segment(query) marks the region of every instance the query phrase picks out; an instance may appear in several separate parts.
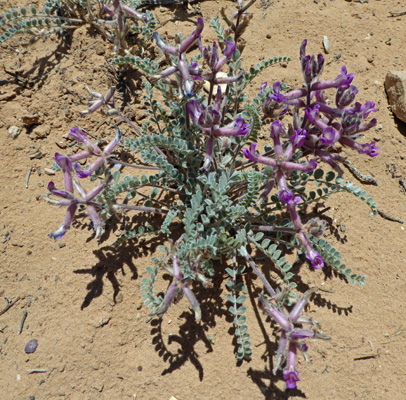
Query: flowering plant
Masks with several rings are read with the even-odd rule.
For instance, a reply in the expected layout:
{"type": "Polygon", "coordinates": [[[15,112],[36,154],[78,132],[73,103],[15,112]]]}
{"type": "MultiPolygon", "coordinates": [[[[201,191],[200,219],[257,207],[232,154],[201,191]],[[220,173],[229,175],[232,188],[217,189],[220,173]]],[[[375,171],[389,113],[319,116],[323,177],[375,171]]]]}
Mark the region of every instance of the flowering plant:
{"type": "MultiPolygon", "coordinates": [[[[301,45],[299,58],[305,86],[293,91],[278,80],[272,85],[262,84],[255,98],[249,99],[244,90],[263,70],[272,65],[290,61],[287,57],[270,58],[245,72],[242,67],[240,36],[252,17],[246,12],[252,2],[237,1],[237,12],[229,18],[222,12],[229,29],[225,31],[216,17],[211,23],[219,39],[207,48],[203,44],[204,19],[198,18],[195,31],[184,39],[179,35],[171,45],[156,32],[153,38],[169,64],[162,70],[155,60],[126,55],[115,58],[111,64],[117,69],[135,65],[146,74],[144,103],[149,119],[139,128],[118,110],[114,98],[115,87],[111,87],[105,96],[89,90],[95,99],[82,114],[86,115],[100,109],[116,115],[132,129],[124,134],[116,127],[116,137],[103,148],[93,141],[80,129],[72,128],[70,135],[82,149],[71,156],[55,155],[56,166],[64,172],[64,190],[57,189],[52,181],[48,186],[51,203],[67,208],[63,224],[48,236],[57,240],[64,236],[70,227],[78,207],[83,207],[89,216],[97,238],[102,240],[109,235],[108,220],[133,211],[160,216],[154,223],[142,224],[124,231],[115,243],[118,252],[123,242],[154,234],[162,241],[162,256],[151,258],[155,266],[146,268],[150,278],[143,278],[142,297],[151,310],[150,318],[162,318],[170,306],[184,295],[190,304],[197,321],[204,320],[204,312],[194,291],[197,284],[210,289],[213,281],[226,273],[229,302],[237,339],[236,357],[240,360],[251,358],[252,351],[244,304],[247,291],[243,276],[251,271],[263,283],[264,291],[257,300],[263,309],[281,328],[274,374],[286,363],[283,376],[289,389],[295,388],[299,378],[296,362],[298,348],[306,357],[306,338],[329,339],[318,330],[317,323],[301,315],[315,288],[298,297],[295,266],[289,263],[285,253],[295,253],[298,264],[306,259],[314,269],[330,266],[352,283],[365,284],[365,276],[355,274],[342,262],[340,254],[323,239],[327,225],[320,212],[317,217],[308,212],[308,206],[321,203],[334,193],[345,191],[357,196],[376,213],[376,204],[365,192],[343,180],[341,164],[347,160],[336,152],[340,145],[371,157],[378,155],[375,143],[358,143],[364,132],[376,125],[377,120],[367,118],[375,110],[373,101],[362,105],[354,101],[358,90],[352,84],[354,77],[344,66],[335,80],[321,80],[324,58],[306,55],[306,39],[301,45]],[[161,270],[173,277],[164,296],[154,294],[154,283],[161,270]],[[123,145],[126,152],[140,156],[142,165],[121,161],[117,149],[123,145]],[[122,169],[147,168],[151,175],[122,175],[122,169]],[[258,135],[262,130],[270,133],[265,143],[258,143],[258,135]],[[335,106],[327,100],[327,91],[335,91],[335,106]],[[283,283],[271,280],[269,271],[275,271],[283,283]],[[265,255],[269,261],[261,266],[257,255],[265,255]],[[78,161],[91,160],[90,165],[82,169],[78,161]],[[188,57],[197,42],[198,54],[188,57]],[[92,182],[98,182],[92,190],[84,190],[92,182]],[[156,91],[161,95],[162,102],[157,100],[156,91]]],[[[148,18],[133,13],[117,0],[104,9],[118,27],[115,49],[125,48],[123,11],[147,22],[148,18]]]]}

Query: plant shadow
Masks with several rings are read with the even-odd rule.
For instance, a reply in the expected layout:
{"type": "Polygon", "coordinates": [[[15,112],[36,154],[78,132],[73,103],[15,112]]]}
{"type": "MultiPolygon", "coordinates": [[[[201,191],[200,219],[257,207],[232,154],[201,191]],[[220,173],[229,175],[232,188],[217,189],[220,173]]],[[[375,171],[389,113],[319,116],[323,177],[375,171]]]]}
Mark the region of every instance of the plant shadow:
{"type": "Polygon", "coordinates": [[[100,260],[91,268],[74,270],[74,274],[91,275],[94,279],[87,284],[87,288],[88,292],[83,301],[81,307],[82,310],[90,305],[93,300],[102,295],[106,278],[113,288],[113,300],[115,301],[121,289],[116,276],[117,272],[121,271],[122,275],[126,275],[126,271],[125,267],[128,267],[132,275],[130,279],[134,280],[138,278],[138,271],[136,265],[136,260],[150,255],[154,253],[158,245],[162,244],[162,239],[159,237],[154,237],[150,238],[142,238],[138,240],[130,240],[123,243],[119,246],[119,250],[113,245],[104,246],[94,251],[95,256],[100,260]]]}

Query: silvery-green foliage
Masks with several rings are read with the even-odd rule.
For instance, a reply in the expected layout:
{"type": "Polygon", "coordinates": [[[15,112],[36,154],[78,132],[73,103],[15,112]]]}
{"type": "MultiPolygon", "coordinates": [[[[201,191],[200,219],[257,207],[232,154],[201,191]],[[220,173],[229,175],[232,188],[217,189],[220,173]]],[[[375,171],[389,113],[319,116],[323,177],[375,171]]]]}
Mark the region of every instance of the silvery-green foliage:
{"type": "MultiPolygon", "coordinates": [[[[144,84],[143,107],[146,118],[140,129],[129,122],[134,131],[121,140],[120,130],[114,145],[123,145],[124,150],[141,164],[131,166],[150,169],[148,173],[136,175],[115,170],[115,158],[95,146],[88,156],[98,156],[102,162],[91,172],[90,181],[98,183],[102,190],[89,200],[72,199],[73,194],[55,189],[53,182],[49,189],[75,206],[99,210],[104,220],[117,216],[117,211],[133,210],[160,214],[160,218],[151,218],[148,223],[127,227],[114,244],[119,252],[127,241],[156,234],[162,244],[158,256],[153,257],[141,286],[143,302],[151,309],[150,318],[161,318],[174,301],[186,297],[198,320],[205,314],[193,292],[197,285],[210,290],[213,280],[226,277],[228,309],[233,318],[237,360],[250,359],[252,352],[247,316],[248,273],[254,273],[271,297],[271,302],[262,297],[262,304],[271,316],[277,316],[282,323],[287,314],[283,310],[298,294],[297,266],[306,256],[315,269],[328,265],[352,283],[365,284],[365,276],[356,274],[343,263],[340,253],[324,239],[325,222],[311,216],[312,207],[326,201],[335,193],[348,192],[365,202],[375,214],[378,208],[367,193],[334,173],[317,167],[316,158],[310,160],[304,156],[320,150],[333,167],[333,156],[328,152],[335,143],[331,136],[337,125],[327,126],[332,120],[320,119],[317,125],[305,114],[303,126],[298,113],[294,122],[283,125],[277,120],[268,127],[269,110],[275,102],[286,103],[285,110],[275,108],[280,116],[291,105],[306,107],[302,95],[303,90],[293,91],[295,98],[288,100],[290,87],[278,82],[272,87],[263,84],[254,99],[248,96],[245,89],[269,67],[290,61],[290,57],[271,57],[251,67],[245,66],[240,52],[232,38],[216,18],[210,22],[218,37],[225,62],[221,64],[217,44],[210,48],[212,61],[203,53],[189,58],[185,42],[191,46],[197,38],[178,35],[174,45],[169,44],[155,32],[153,37],[160,49],[166,52],[166,71],[157,60],[132,55],[118,56],[110,64],[123,72],[134,67],[148,78],[144,84]],[[164,297],[154,289],[160,273],[168,273],[172,279],[164,297]],[[213,90],[220,67],[227,67],[226,90],[213,90]],[[261,137],[268,137],[263,151],[257,152],[255,146],[261,137]],[[203,79],[210,83],[209,95],[203,91],[203,79]],[[301,147],[308,135],[312,139],[304,151],[301,147]],[[300,135],[304,135],[302,145],[298,144],[300,135]],[[289,254],[297,259],[289,262],[289,254]],[[301,217],[309,221],[302,225],[301,217]]],[[[149,37],[156,25],[151,13],[149,23],[131,29],[149,37]]],[[[305,72],[321,70],[321,60],[304,56],[305,43],[301,50],[302,62],[314,63],[305,72]]],[[[28,10],[18,9],[4,15],[8,25],[26,15],[28,10]]],[[[293,322],[298,321],[299,311],[292,309],[294,320],[285,322],[284,331],[294,335],[293,322]]],[[[69,179],[68,162],[59,154],[59,164],[69,179]]],[[[84,132],[73,132],[76,138],[92,148],[84,132]]],[[[56,0],[42,11],[49,16],[59,4],[56,0]]],[[[377,148],[371,143],[359,149],[374,155],[377,148]]],[[[343,115],[344,111],[328,107],[326,101],[323,108],[334,115],[343,115]]],[[[98,101],[113,108],[114,100],[106,95],[98,101]]],[[[318,109],[307,107],[305,111],[317,120],[318,109]]],[[[344,69],[340,77],[349,81],[351,77],[344,69]]],[[[127,4],[136,9],[138,1],[128,0],[127,4]]],[[[203,19],[199,18],[197,30],[202,33],[203,19]]],[[[368,114],[374,107],[370,104],[362,109],[368,114]]],[[[31,6],[29,15],[36,17],[37,11],[31,6]]],[[[53,238],[62,237],[58,230],[52,233],[53,238]]],[[[360,125],[360,115],[357,126],[366,129],[369,125],[360,125]]],[[[86,173],[76,166],[77,175],[86,173]]],[[[13,32],[20,29],[17,21],[13,32]]],[[[311,292],[301,304],[309,300],[311,292]]]]}

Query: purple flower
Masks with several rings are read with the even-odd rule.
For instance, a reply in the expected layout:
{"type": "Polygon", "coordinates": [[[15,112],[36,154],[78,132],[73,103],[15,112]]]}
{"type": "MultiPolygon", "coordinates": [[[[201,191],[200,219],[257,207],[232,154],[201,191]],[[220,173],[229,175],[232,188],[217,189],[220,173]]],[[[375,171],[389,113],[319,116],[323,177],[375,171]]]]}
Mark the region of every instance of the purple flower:
{"type": "Polygon", "coordinates": [[[134,10],[128,6],[123,4],[122,7],[122,9],[131,15],[137,18],[139,20],[143,20],[146,24],[149,20],[148,17],[144,14],[142,14],[134,10]]]}
{"type": "Polygon", "coordinates": [[[297,340],[300,339],[304,339],[312,337],[314,337],[314,331],[310,329],[294,329],[290,334],[290,338],[293,339],[297,340]]]}
{"type": "Polygon", "coordinates": [[[179,50],[179,55],[187,51],[200,36],[204,27],[204,23],[203,19],[199,17],[197,20],[196,29],[185,39],[184,39],[180,45],[179,50]]]}
{"type": "Polygon", "coordinates": [[[198,323],[201,319],[201,311],[199,303],[196,298],[194,294],[187,284],[183,282],[182,286],[182,290],[186,297],[189,301],[191,307],[195,314],[195,318],[198,323]]]}
{"type": "Polygon", "coordinates": [[[353,85],[348,86],[350,87],[341,87],[337,89],[336,95],[336,99],[335,99],[337,107],[341,108],[346,107],[352,103],[355,98],[357,93],[358,93],[358,89],[353,85]]]}
{"type": "Polygon", "coordinates": [[[271,132],[270,134],[271,138],[275,138],[274,139],[280,136],[280,135],[283,131],[283,126],[284,124],[279,122],[279,120],[276,120],[272,123],[271,128],[271,132]]]}
{"type": "Polygon", "coordinates": [[[186,63],[183,59],[180,59],[178,63],[178,70],[180,73],[182,77],[182,86],[183,92],[185,96],[189,97],[193,96],[193,87],[194,83],[192,78],[191,80],[191,75],[190,75],[188,67],[186,63]]]}
{"type": "Polygon", "coordinates": [[[233,136],[238,136],[247,134],[249,132],[250,124],[248,123],[244,123],[244,120],[240,117],[238,117],[234,122],[234,126],[237,131],[233,136]]]}
{"type": "Polygon", "coordinates": [[[61,226],[54,231],[47,235],[55,240],[61,239],[65,234],[70,227],[72,220],[78,206],[76,202],[73,202],[68,208],[66,212],[65,217],[61,226]]]}
{"type": "Polygon", "coordinates": [[[88,140],[87,135],[83,132],[81,131],[76,127],[72,128],[71,129],[69,135],[72,137],[77,141],[83,143],[88,140]]]}
{"type": "Polygon", "coordinates": [[[219,110],[221,99],[221,92],[220,95],[220,101],[218,101],[218,95],[216,98],[215,104],[207,107],[202,104],[200,106],[196,100],[189,101],[186,106],[188,112],[192,120],[202,128],[205,133],[209,133],[209,131],[220,123],[221,117],[219,110]]]}
{"type": "Polygon", "coordinates": [[[323,268],[324,266],[324,264],[322,256],[317,252],[311,248],[307,251],[306,258],[311,262],[312,266],[316,269],[323,268]]]}
{"type": "Polygon", "coordinates": [[[179,54],[178,50],[174,47],[170,45],[156,32],[154,32],[152,37],[156,44],[164,53],[168,53],[173,55],[175,56],[179,56],[179,54]]]}
{"type": "Polygon", "coordinates": [[[213,134],[213,135],[217,137],[224,136],[238,136],[247,134],[249,131],[250,124],[248,123],[244,123],[244,121],[241,117],[237,117],[235,121],[228,126],[220,128],[214,129],[213,134]]]}
{"type": "Polygon", "coordinates": [[[55,153],[54,159],[58,166],[65,172],[65,171],[69,171],[70,172],[72,168],[72,165],[70,159],[67,157],[58,153],[55,153]]]}
{"type": "Polygon", "coordinates": [[[114,15],[114,11],[109,9],[107,5],[105,3],[103,6],[105,11],[108,15],[112,16],[114,15]]]}
{"type": "Polygon", "coordinates": [[[361,146],[361,150],[358,150],[359,154],[365,154],[371,157],[374,157],[378,155],[379,153],[376,151],[381,149],[375,146],[375,142],[373,141],[374,142],[363,144],[361,146]]]}
{"type": "Polygon", "coordinates": [[[315,123],[318,118],[319,111],[320,107],[321,106],[317,104],[312,107],[314,108],[306,108],[305,112],[305,116],[309,121],[311,124],[315,124],[315,123]]]}
{"type": "Polygon", "coordinates": [[[197,101],[195,100],[191,100],[193,101],[189,101],[186,106],[187,111],[194,122],[196,123],[198,122],[200,117],[202,114],[201,109],[197,101]]]}
{"type": "Polygon", "coordinates": [[[174,300],[184,294],[189,301],[192,309],[194,311],[196,320],[200,322],[201,316],[201,312],[199,303],[196,298],[189,286],[191,279],[184,277],[179,265],[179,261],[177,256],[173,254],[172,259],[172,271],[170,271],[173,276],[173,281],[169,286],[166,293],[164,298],[160,305],[149,315],[150,317],[157,316],[160,318],[164,315],[171,305],[174,300]],[[179,289],[178,284],[180,284],[180,288],[179,289]]]}
{"type": "Polygon", "coordinates": [[[328,337],[311,329],[296,328],[294,323],[313,325],[312,319],[300,316],[303,311],[305,306],[316,289],[310,289],[304,293],[303,297],[298,301],[288,316],[278,299],[276,293],[270,301],[262,294],[259,296],[258,301],[263,310],[277,322],[281,327],[281,334],[277,351],[276,356],[275,368],[272,370],[275,375],[280,368],[285,359],[287,364],[283,371],[283,375],[288,389],[292,389],[296,388],[296,382],[300,381],[298,372],[296,366],[297,350],[300,350],[308,361],[306,352],[308,348],[306,344],[301,340],[313,337],[328,340],[328,337]]]}
{"type": "Polygon", "coordinates": [[[231,59],[232,55],[234,52],[236,47],[235,43],[226,41],[226,46],[224,50],[224,55],[218,60],[214,66],[213,71],[214,75],[215,74],[220,71],[224,64],[231,59]]]}
{"type": "Polygon", "coordinates": [[[226,40],[226,45],[223,52],[224,56],[225,56],[229,59],[231,59],[236,48],[236,44],[234,42],[230,42],[226,40]]]}
{"type": "Polygon", "coordinates": [[[252,143],[249,149],[245,148],[242,149],[244,156],[251,161],[256,163],[258,161],[256,151],[255,153],[255,149],[257,145],[257,143],[252,143]]]}
{"type": "Polygon", "coordinates": [[[309,172],[314,171],[317,167],[318,164],[317,163],[316,158],[314,158],[310,160],[308,164],[304,164],[307,165],[303,169],[304,172],[309,172]]]}
{"type": "Polygon", "coordinates": [[[300,381],[298,371],[296,371],[284,370],[283,373],[287,388],[290,389],[295,389],[296,387],[296,382],[300,381]]]}
{"type": "Polygon", "coordinates": [[[321,74],[324,64],[324,58],[320,53],[317,57],[317,61],[314,55],[310,56],[305,54],[305,50],[307,43],[306,38],[302,43],[300,50],[300,58],[299,56],[302,71],[304,78],[305,82],[309,85],[313,81],[321,74]]]}
{"type": "Polygon", "coordinates": [[[289,140],[291,144],[297,148],[303,146],[305,140],[307,135],[307,131],[300,128],[299,129],[294,131],[294,134],[290,136],[289,140]]]}
{"type": "Polygon", "coordinates": [[[335,87],[346,87],[350,85],[354,78],[354,74],[353,73],[347,74],[347,70],[346,66],[343,66],[341,70],[341,72],[339,76],[338,74],[337,81],[337,86],[335,87]]]}
{"type": "Polygon", "coordinates": [[[79,142],[85,144],[85,145],[89,151],[96,155],[100,155],[101,154],[101,150],[99,149],[97,145],[96,145],[90,141],[85,133],[81,131],[76,127],[75,128],[71,128],[69,135],[79,142]]]}
{"type": "Polygon", "coordinates": [[[79,178],[83,179],[88,177],[93,173],[90,171],[82,170],[79,164],[77,163],[75,163],[74,166],[74,168],[77,174],[75,175],[79,178]]]}
{"type": "Polygon", "coordinates": [[[372,101],[368,101],[362,107],[361,104],[358,102],[356,102],[354,107],[353,112],[363,119],[366,119],[369,115],[372,112],[376,112],[375,105],[376,104],[372,101]]]}
{"type": "Polygon", "coordinates": [[[319,141],[323,146],[327,146],[328,147],[333,146],[338,139],[339,138],[339,134],[335,129],[330,126],[329,126],[323,130],[322,136],[319,140],[319,141]]]}
{"type": "Polygon", "coordinates": [[[47,187],[48,190],[53,194],[60,197],[67,198],[72,198],[72,195],[65,191],[63,191],[56,189],[54,182],[50,181],[47,187]]]}
{"type": "Polygon", "coordinates": [[[201,37],[199,37],[198,40],[198,46],[203,59],[207,64],[210,69],[213,70],[219,58],[218,51],[218,46],[216,42],[213,42],[213,47],[209,46],[205,47],[202,44],[201,37]]]}
{"type": "Polygon", "coordinates": [[[278,197],[284,205],[285,204],[289,204],[293,202],[293,203],[297,204],[301,202],[301,198],[299,196],[295,197],[294,196],[292,192],[288,190],[281,190],[278,195],[278,197]]]}
{"type": "Polygon", "coordinates": [[[73,186],[71,172],[72,166],[71,162],[69,158],[58,153],[55,153],[55,157],[54,158],[59,167],[61,168],[64,174],[64,184],[65,190],[71,193],[73,193],[73,186]]]}
{"type": "Polygon", "coordinates": [[[216,73],[219,72],[222,67],[225,63],[231,59],[236,47],[235,43],[227,41],[223,53],[223,57],[219,58],[218,50],[218,46],[216,42],[213,42],[213,47],[207,46],[208,47],[203,47],[200,37],[199,36],[198,43],[199,49],[203,58],[215,76],[216,73]]]}
{"type": "Polygon", "coordinates": [[[96,238],[101,236],[103,232],[103,223],[98,214],[95,207],[91,202],[105,187],[104,182],[93,188],[88,194],[79,183],[75,182],[75,187],[83,199],[83,200],[74,197],[73,193],[57,190],[53,182],[48,183],[48,189],[54,195],[64,198],[58,201],[49,198],[50,202],[56,205],[68,207],[65,216],[64,220],[60,227],[48,235],[48,236],[57,240],[63,237],[70,227],[77,208],[80,203],[86,205],[87,211],[92,221],[93,227],[96,233],[96,238]]]}
{"type": "Polygon", "coordinates": [[[280,81],[276,81],[273,86],[273,94],[269,96],[275,101],[279,103],[284,103],[288,100],[287,99],[281,92],[281,83],[280,81]]]}

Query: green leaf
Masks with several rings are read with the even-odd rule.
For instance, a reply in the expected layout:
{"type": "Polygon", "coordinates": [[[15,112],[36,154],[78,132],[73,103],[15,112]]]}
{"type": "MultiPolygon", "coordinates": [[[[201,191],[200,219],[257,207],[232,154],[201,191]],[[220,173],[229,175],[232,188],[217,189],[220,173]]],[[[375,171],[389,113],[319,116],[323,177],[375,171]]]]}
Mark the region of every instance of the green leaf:
{"type": "Polygon", "coordinates": [[[239,315],[241,315],[245,313],[246,311],[246,307],[242,306],[238,308],[237,313],[239,315]]]}
{"type": "Polygon", "coordinates": [[[284,277],[285,280],[288,281],[293,278],[294,274],[290,272],[288,272],[284,277]]]}
{"type": "Polygon", "coordinates": [[[325,172],[321,169],[316,169],[314,172],[314,178],[319,180],[320,179],[323,177],[324,173],[325,172]]]}
{"type": "Polygon", "coordinates": [[[289,264],[285,264],[282,268],[282,272],[285,273],[287,273],[292,267],[293,266],[289,264]]]}
{"type": "Polygon", "coordinates": [[[229,309],[228,309],[231,314],[236,315],[237,315],[237,312],[235,308],[236,307],[230,306],[229,309]]]}
{"type": "Polygon", "coordinates": [[[264,237],[264,233],[262,232],[258,232],[255,237],[254,240],[258,242],[264,237]]]}
{"type": "Polygon", "coordinates": [[[241,295],[236,299],[236,303],[241,304],[245,302],[246,298],[246,296],[242,295],[241,295]]]}
{"type": "Polygon", "coordinates": [[[335,173],[333,171],[329,171],[326,175],[325,180],[326,178],[327,183],[328,182],[332,181],[335,177],[335,173]]]}
{"type": "Polygon", "coordinates": [[[226,268],[225,270],[230,276],[230,277],[234,279],[235,278],[235,274],[234,270],[230,269],[231,268],[226,268]]]}
{"type": "Polygon", "coordinates": [[[234,298],[231,294],[227,294],[226,297],[229,302],[234,303],[234,298]]]}

